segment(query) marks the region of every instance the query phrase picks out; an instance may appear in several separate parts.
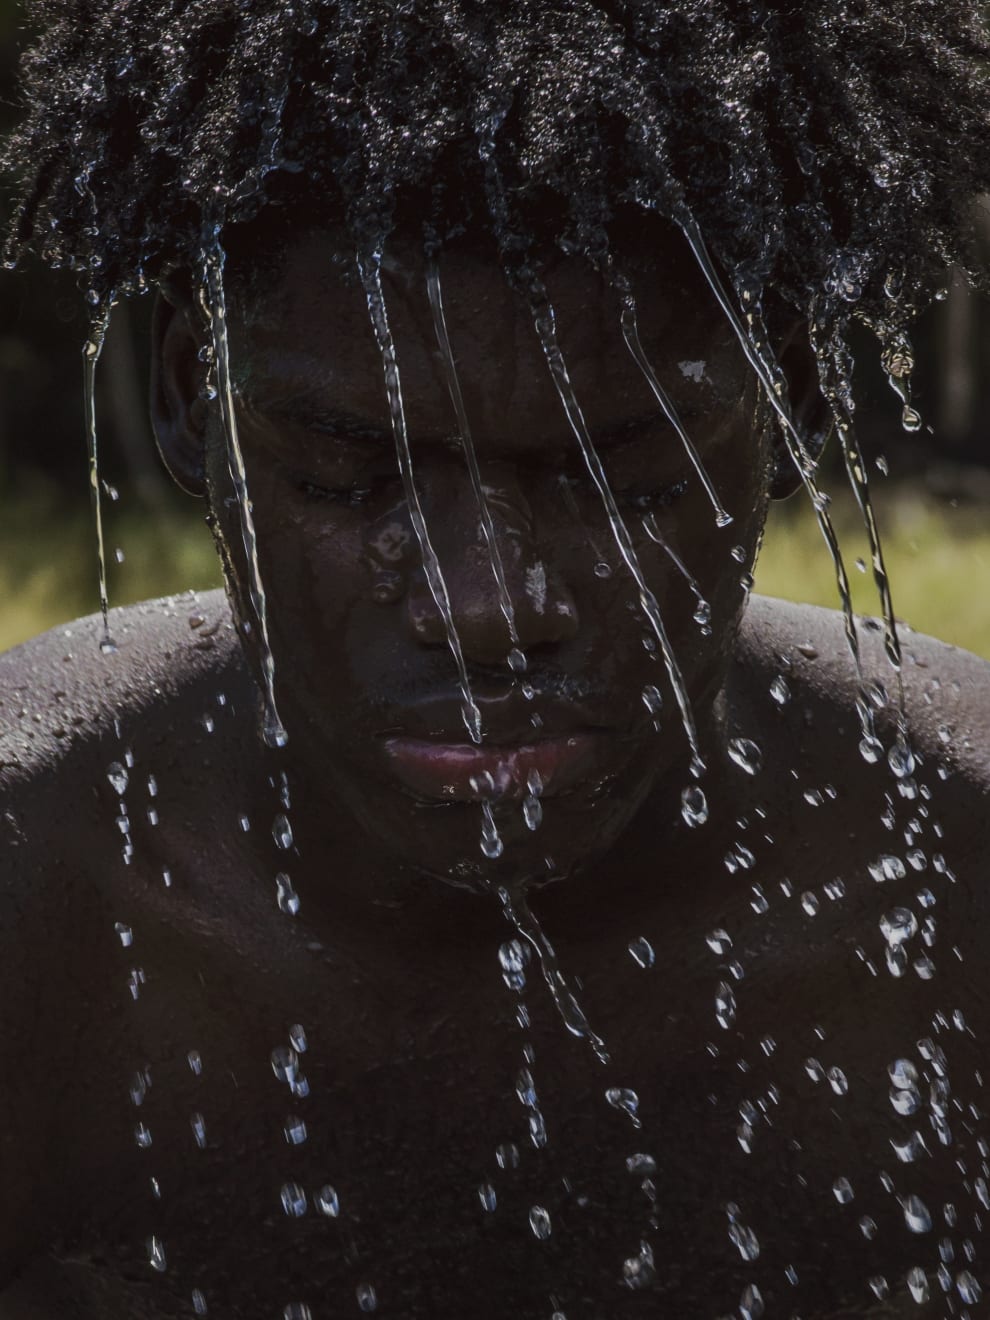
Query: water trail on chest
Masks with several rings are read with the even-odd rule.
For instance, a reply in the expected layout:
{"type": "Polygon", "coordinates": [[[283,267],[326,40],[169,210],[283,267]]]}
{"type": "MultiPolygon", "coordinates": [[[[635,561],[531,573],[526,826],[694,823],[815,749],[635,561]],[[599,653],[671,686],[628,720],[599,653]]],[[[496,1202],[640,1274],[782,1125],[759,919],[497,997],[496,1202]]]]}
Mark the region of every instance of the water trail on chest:
{"type": "Polygon", "coordinates": [[[461,715],[471,741],[478,745],[481,741],[481,716],[472,694],[461,644],[455,625],[447,586],[430,536],[416,484],[406,422],[398,363],[381,282],[381,252],[358,254],[358,266],[366,297],[373,330],[381,355],[398,466],[414,531],[419,547],[428,586],[436,607],[443,621],[448,645],[457,670],[461,699],[461,715]]]}
{"type": "MultiPolygon", "coordinates": [[[[811,500],[820,531],[826,543],[834,568],[844,622],[845,635],[861,692],[865,690],[858,634],[852,604],[850,585],[835,530],[828,512],[828,500],[819,487],[815,475],[815,465],[790,415],[783,374],[764,336],[757,336],[754,330],[755,316],[748,316],[749,328],[744,324],[715,267],[697,223],[686,208],[681,208],[676,220],[708,285],[727,319],[771,406],[779,419],[789,455],[811,500]]],[[[878,747],[871,706],[864,699],[858,705],[864,743],[872,748],[878,747]]]]}
{"type": "Polygon", "coordinates": [[[585,465],[604,507],[616,546],[638,590],[640,605],[656,638],[679,710],[683,727],[691,750],[691,773],[696,779],[704,773],[705,765],[701,755],[692,706],[680,668],[667,635],[657,600],[647,584],[629,531],[618,507],[600,456],[593,442],[575,393],[557,337],[555,314],[543,287],[534,280],[531,288],[534,323],[552,378],[571,428],[579,445],[585,465]]]}
{"type": "Polygon", "coordinates": [[[100,305],[92,319],[88,336],[83,349],[83,372],[84,406],[88,459],[88,474],[97,544],[97,558],[102,631],[100,648],[105,655],[117,650],[109,632],[106,562],[103,526],[95,395],[96,371],[106,337],[113,299],[111,294],[100,305]]]}
{"type": "Polygon", "coordinates": [[[427,268],[427,287],[437,342],[440,350],[446,382],[457,421],[459,435],[479,509],[482,527],[489,553],[490,564],[498,595],[499,607],[506,621],[511,647],[508,657],[508,663],[513,672],[525,672],[526,657],[520,646],[514,607],[508,588],[491,512],[485,491],[463,399],[446,323],[439,270],[434,260],[427,268]]]}
{"type": "Polygon", "coordinates": [[[721,528],[730,525],[733,519],[722,506],[718,495],[693,442],[683,425],[671,398],[661,384],[642,346],[639,334],[636,304],[630,286],[624,276],[616,274],[614,280],[622,302],[621,327],[626,346],[643,375],[668,421],[676,431],[714,510],[716,525],[721,528]]]}
{"type": "Polygon", "coordinates": [[[237,505],[248,574],[249,594],[257,628],[262,670],[264,706],[263,739],[267,746],[274,748],[283,747],[288,739],[277,710],[274,681],[274,662],[270,646],[267,616],[267,601],[260,566],[252,505],[247,486],[246,472],[238,433],[231,376],[227,316],[223,279],[225,254],[217,241],[204,253],[206,292],[204,304],[211,331],[217,387],[226,443],[228,466],[237,505]]]}
{"type": "Polygon", "coordinates": [[[593,1030],[559,966],[556,952],[522,894],[511,895],[503,886],[497,893],[507,920],[537,955],[543,976],[561,1018],[567,1028],[574,1036],[587,1041],[599,1062],[608,1065],[611,1057],[602,1038],[593,1030]]]}

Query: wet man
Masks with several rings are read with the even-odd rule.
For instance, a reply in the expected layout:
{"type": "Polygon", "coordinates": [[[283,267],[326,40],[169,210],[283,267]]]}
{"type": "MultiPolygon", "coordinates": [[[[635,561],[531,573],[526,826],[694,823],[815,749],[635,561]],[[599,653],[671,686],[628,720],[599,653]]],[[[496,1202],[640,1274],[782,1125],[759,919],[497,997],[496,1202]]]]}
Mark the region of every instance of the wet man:
{"type": "Polygon", "coordinates": [[[854,313],[874,329],[911,424],[909,318],[965,248],[964,204],[989,181],[982,37],[969,4],[858,5],[334,3],[92,3],[84,16],[51,0],[25,70],[26,118],[7,155],[22,179],[12,246],[78,269],[99,329],[116,296],[156,285],[151,405],[159,449],[179,485],[204,498],[227,578],[227,597],[179,597],[63,627],[0,658],[3,887],[0,1306],[4,1320],[204,1315],[304,1319],[374,1312],[399,1317],[979,1316],[989,1278],[984,875],[990,673],[983,662],[925,638],[893,635],[867,620],[850,640],[842,615],[746,597],[769,499],[815,483],[814,458],[831,427],[859,481],[844,333],[854,313]]]}

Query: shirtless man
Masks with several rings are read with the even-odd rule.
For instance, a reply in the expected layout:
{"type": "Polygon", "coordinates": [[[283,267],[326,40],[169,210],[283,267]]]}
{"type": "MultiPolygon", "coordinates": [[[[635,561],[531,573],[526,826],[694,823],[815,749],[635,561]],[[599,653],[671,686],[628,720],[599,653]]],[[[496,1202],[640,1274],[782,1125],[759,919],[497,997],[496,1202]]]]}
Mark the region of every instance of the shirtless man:
{"type": "MultiPolygon", "coordinates": [[[[206,498],[229,593],[112,611],[106,648],[99,617],[61,628],[0,658],[3,862],[0,1316],[5,1320],[177,1316],[615,1317],[980,1315],[990,1271],[982,1235],[990,1194],[982,1072],[988,1013],[982,942],[990,669],[932,640],[903,635],[903,714],[878,623],[860,623],[861,683],[838,614],[746,597],[769,498],[798,484],[754,371],[682,234],[660,216],[614,216],[610,233],[639,302],[638,337],[693,437],[727,527],[627,345],[609,269],[553,248],[554,199],[531,249],[586,425],[634,552],[624,555],[566,415],[526,297],[504,277],[505,228],[471,223],[426,256],[418,229],[399,226],[378,267],[362,220],[315,219],[292,154],[307,148],[316,186],[331,193],[298,107],[284,125],[283,219],[230,229],[225,275],[233,402],[268,608],[258,610],[224,420],[208,378],[223,386],[216,263],[204,289],[176,218],[169,252],[142,214],[158,292],[150,404],[162,456],[181,486],[206,498]],[[383,375],[383,322],[385,309],[397,352],[415,495],[403,479],[383,375]],[[434,316],[439,288],[497,557],[489,544],[434,316]],[[286,746],[262,745],[267,632],[286,746]],[[470,739],[450,639],[455,636],[482,736],[470,739]],[[444,581],[430,583],[416,504],[444,581]],[[867,702],[879,741],[862,744],[867,702]]],[[[298,70],[337,69],[359,22],[374,19],[382,66],[364,46],[366,97],[412,78],[387,57],[406,17],[369,5],[344,17],[275,8],[190,5],[174,23],[149,3],[119,13],[107,3],[103,34],[81,55],[54,22],[33,67],[61,67],[53,89],[40,89],[16,151],[23,166],[46,105],[52,136],[75,88],[82,142],[95,123],[80,69],[112,70],[119,126],[132,72],[120,50],[154,61],[164,89],[176,61],[255,76],[249,57],[295,45],[298,70]]],[[[61,258],[116,231],[98,270],[124,280],[140,172],[112,184],[97,162],[71,194],[94,212],[84,234],[64,197],[61,258]]],[[[516,87],[523,101],[567,75],[599,10],[523,14],[534,53],[556,36],[556,60],[516,87]]],[[[801,317],[781,314],[773,328],[800,428],[812,437],[822,408],[801,317]]],[[[903,30],[958,48],[954,100],[975,125],[959,14],[934,33],[918,4],[903,30]]],[[[41,167],[20,230],[37,247],[63,178],[41,167]]],[[[203,163],[192,98],[181,165],[194,199],[203,163]]],[[[434,63],[466,56],[431,29],[434,63]]],[[[672,16],[698,35],[718,14],[672,16]]],[[[883,47],[884,17],[854,39],[883,47]]],[[[505,5],[498,31],[507,44],[517,14],[505,5]]],[[[969,156],[946,176],[971,184],[969,156]]],[[[770,61],[782,48],[765,14],[770,61]]],[[[917,168],[949,169],[934,151],[917,168]]]]}

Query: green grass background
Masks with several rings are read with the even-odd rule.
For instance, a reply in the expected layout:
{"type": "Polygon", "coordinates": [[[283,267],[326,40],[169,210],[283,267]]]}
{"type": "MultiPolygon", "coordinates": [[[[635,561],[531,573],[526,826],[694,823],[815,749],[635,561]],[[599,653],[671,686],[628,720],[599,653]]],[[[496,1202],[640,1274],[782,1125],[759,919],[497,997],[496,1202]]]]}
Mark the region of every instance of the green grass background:
{"type": "MultiPolygon", "coordinates": [[[[931,498],[918,486],[878,491],[877,501],[897,615],[914,627],[990,658],[990,521],[981,505],[958,507],[931,498]]],[[[42,486],[0,506],[0,651],[52,626],[98,608],[95,539],[91,514],[83,496],[71,509],[42,486]]],[[[121,604],[190,588],[207,589],[221,582],[216,558],[199,502],[169,503],[158,512],[128,508],[126,499],[104,505],[110,603],[121,604]],[[123,551],[124,561],[118,564],[114,551],[123,551]]],[[[807,502],[800,494],[772,511],[756,575],[757,591],[831,607],[837,604],[834,571],[807,502]]],[[[857,557],[868,563],[868,550],[858,515],[850,499],[837,496],[831,508],[847,562],[857,609],[874,614],[879,609],[871,574],[856,570],[857,557]]]]}

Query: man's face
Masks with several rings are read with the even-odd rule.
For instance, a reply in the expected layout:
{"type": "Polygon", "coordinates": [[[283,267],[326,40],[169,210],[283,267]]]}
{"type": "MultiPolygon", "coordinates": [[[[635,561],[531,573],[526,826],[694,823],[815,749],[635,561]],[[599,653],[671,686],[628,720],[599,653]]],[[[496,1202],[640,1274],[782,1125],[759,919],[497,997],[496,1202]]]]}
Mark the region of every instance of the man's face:
{"type": "MultiPolygon", "coordinates": [[[[383,264],[383,290],[397,351],[415,483],[483,727],[480,748],[468,736],[447,632],[428,580],[397,461],[381,360],[355,264],[322,233],[295,243],[266,293],[232,309],[232,363],[238,387],[238,418],[267,594],[277,696],[295,768],[329,805],[343,803],[366,830],[368,855],[453,880],[541,878],[568,873],[609,847],[654,787],[674,809],[689,778],[689,749],[661,651],[551,378],[527,303],[509,288],[495,260],[452,250],[439,263],[447,323],[479,471],[505,575],[501,594],[448,388],[427,291],[427,263],[412,245],[395,244],[383,264]],[[482,800],[488,800],[505,850],[494,860],[481,854],[482,800]],[[534,831],[524,818],[523,800],[534,787],[542,801],[543,823],[534,831]],[[513,672],[506,592],[526,670],[513,672]]],[[[702,483],[623,341],[617,297],[582,261],[561,258],[545,276],[572,382],[703,731],[722,680],[765,512],[770,456],[755,421],[756,396],[739,349],[686,255],[662,235],[650,255],[630,264],[644,349],[673,399],[733,524],[720,530],[702,483]]],[[[217,419],[208,428],[207,466],[213,504],[232,560],[236,608],[249,619],[240,532],[217,419]]]]}

